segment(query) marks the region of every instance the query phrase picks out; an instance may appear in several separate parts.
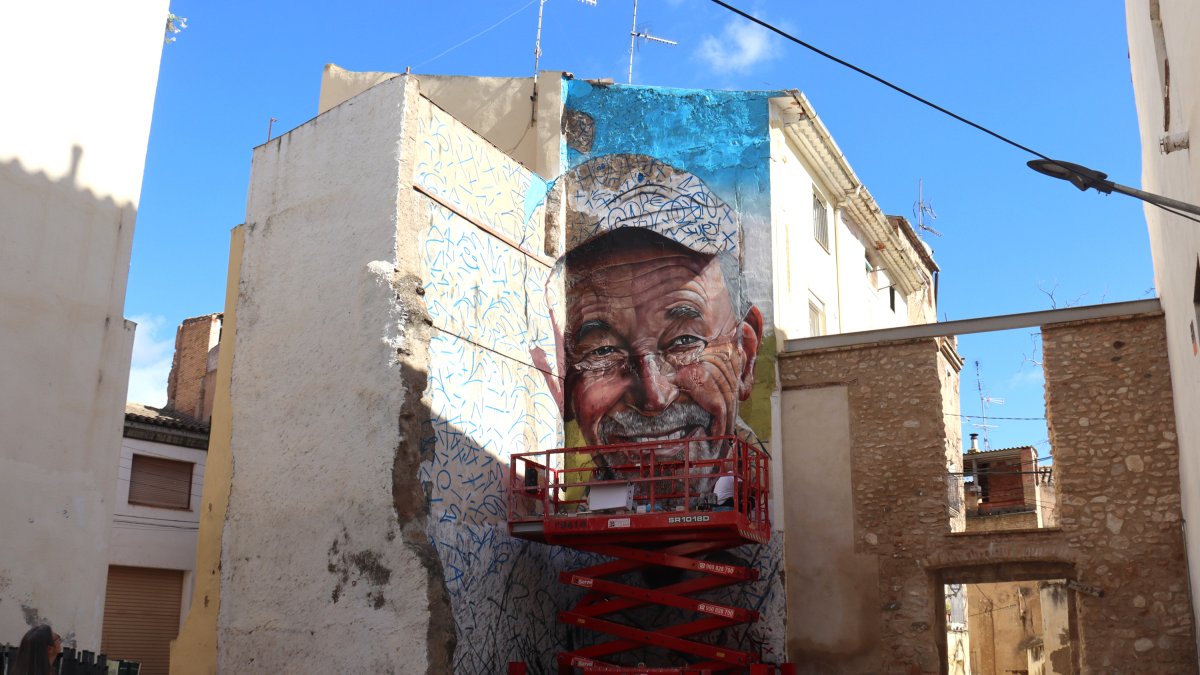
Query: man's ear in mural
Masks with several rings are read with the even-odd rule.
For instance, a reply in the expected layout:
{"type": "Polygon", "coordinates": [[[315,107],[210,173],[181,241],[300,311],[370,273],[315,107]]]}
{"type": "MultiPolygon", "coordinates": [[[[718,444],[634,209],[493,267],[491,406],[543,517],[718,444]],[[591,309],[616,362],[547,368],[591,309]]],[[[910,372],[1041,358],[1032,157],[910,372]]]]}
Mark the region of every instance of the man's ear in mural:
{"type": "Polygon", "coordinates": [[[740,343],[745,359],[740,377],[739,390],[739,400],[745,401],[749,398],[754,384],[755,366],[756,358],[763,339],[763,320],[760,310],[755,306],[751,306],[746,314],[740,327],[740,343]]]}

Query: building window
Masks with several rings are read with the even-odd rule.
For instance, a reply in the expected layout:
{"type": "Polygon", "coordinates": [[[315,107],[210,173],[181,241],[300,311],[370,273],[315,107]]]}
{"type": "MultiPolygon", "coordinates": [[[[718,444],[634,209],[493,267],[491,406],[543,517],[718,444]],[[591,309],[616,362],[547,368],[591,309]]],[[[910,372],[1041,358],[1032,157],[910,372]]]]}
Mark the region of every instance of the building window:
{"type": "Polygon", "coordinates": [[[826,321],[824,304],[815,298],[810,300],[809,305],[810,337],[813,337],[826,334],[826,321]]]}
{"type": "Polygon", "coordinates": [[[828,251],[829,249],[829,235],[828,210],[827,205],[815,191],[813,194],[813,223],[814,237],[819,244],[828,251]]]}
{"type": "Polygon", "coordinates": [[[190,509],[190,504],[193,463],[145,455],[133,454],[130,472],[128,502],[132,504],[173,509],[190,509]]]}

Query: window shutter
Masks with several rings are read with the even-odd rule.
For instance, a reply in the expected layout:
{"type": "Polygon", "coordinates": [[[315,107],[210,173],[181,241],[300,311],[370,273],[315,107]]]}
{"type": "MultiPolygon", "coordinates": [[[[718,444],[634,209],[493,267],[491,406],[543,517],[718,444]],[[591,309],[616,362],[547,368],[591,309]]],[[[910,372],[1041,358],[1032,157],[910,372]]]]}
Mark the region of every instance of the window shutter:
{"type": "Polygon", "coordinates": [[[190,509],[190,504],[193,463],[143,455],[133,454],[130,474],[129,503],[148,506],[177,509],[190,509]]]}
{"type": "Polygon", "coordinates": [[[112,659],[122,659],[140,662],[142,675],[168,675],[170,642],[177,637],[180,619],[184,572],[175,570],[114,566],[109,566],[100,650],[112,659]]]}

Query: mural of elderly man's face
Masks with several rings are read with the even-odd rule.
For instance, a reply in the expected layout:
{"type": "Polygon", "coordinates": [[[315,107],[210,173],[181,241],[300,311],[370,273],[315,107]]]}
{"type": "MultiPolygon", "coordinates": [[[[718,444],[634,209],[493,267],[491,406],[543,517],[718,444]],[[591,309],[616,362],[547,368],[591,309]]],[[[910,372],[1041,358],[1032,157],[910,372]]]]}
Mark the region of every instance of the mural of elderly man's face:
{"type": "MultiPolygon", "coordinates": [[[[611,232],[603,241],[569,261],[566,311],[567,414],[575,419],[589,445],[673,440],[735,434],[739,401],[749,398],[753,383],[753,367],[762,336],[762,316],[754,306],[741,314],[732,305],[718,258],[701,254],[659,236],[639,230],[611,232]]],[[[705,446],[695,458],[714,458],[720,449],[705,446]]]]}

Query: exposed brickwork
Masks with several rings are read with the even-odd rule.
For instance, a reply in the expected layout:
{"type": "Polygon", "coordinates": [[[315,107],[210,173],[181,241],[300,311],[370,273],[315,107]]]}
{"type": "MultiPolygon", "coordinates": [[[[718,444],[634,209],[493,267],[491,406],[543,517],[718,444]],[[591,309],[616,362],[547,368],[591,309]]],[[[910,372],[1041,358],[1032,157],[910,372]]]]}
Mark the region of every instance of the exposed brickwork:
{"type": "Polygon", "coordinates": [[[1180,529],[1179,487],[1170,384],[1161,315],[1137,316],[1043,327],[1048,412],[1062,528],[982,533],[951,533],[945,479],[948,439],[944,414],[943,385],[949,370],[938,339],[920,339],[787,354],[778,361],[783,388],[847,387],[849,395],[856,552],[878,555],[881,631],[870,656],[857,655],[840,668],[834,659],[824,662],[822,673],[941,673],[945,657],[944,602],[940,585],[948,581],[982,583],[1014,578],[1067,578],[1103,590],[1102,598],[1073,589],[1079,667],[1086,673],[1197,673],[1192,621],[1180,529]]]}
{"type": "Polygon", "coordinates": [[[211,400],[206,409],[204,384],[209,362],[209,351],[218,344],[221,322],[221,314],[212,314],[185,319],[177,330],[175,351],[168,382],[168,401],[166,407],[206,422],[211,413],[211,400]]]}

